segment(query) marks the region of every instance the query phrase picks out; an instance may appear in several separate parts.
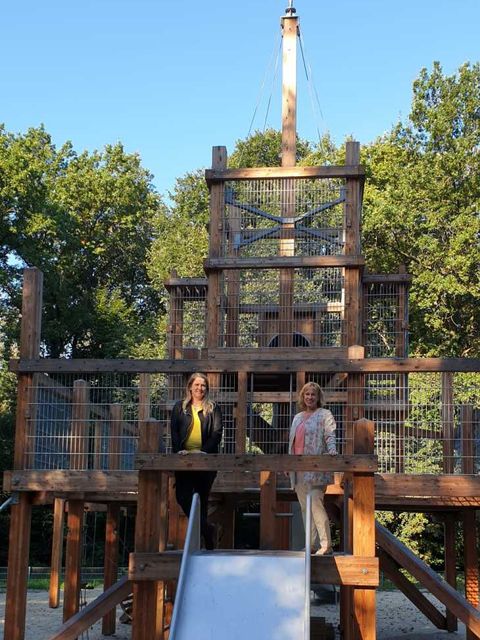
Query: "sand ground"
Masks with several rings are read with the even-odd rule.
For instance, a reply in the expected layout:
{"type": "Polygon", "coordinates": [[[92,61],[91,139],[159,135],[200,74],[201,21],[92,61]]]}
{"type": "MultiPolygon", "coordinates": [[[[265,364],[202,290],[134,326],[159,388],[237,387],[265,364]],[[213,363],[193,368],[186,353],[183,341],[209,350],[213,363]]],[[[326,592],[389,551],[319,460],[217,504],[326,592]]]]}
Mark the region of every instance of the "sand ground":
{"type": "MultiPolygon", "coordinates": [[[[465,627],[460,623],[458,632],[451,634],[444,631],[438,631],[432,625],[400,592],[386,592],[378,591],[377,596],[377,640],[465,640],[465,627]]],[[[62,608],[52,609],[48,608],[48,593],[44,591],[29,591],[28,596],[26,640],[46,640],[61,626],[62,608]]],[[[327,621],[337,625],[339,613],[338,605],[331,604],[312,607],[315,614],[326,618],[327,621]]],[[[82,640],[99,640],[108,638],[101,633],[101,623],[99,622],[82,635],[82,640]]],[[[117,622],[117,630],[114,638],[121,640],[131,640],[131,627],[117,622]]],[[[0,633],[3,638],[5,599],[5,592],[0,594],[0,633]]],[[[87,602],[99,596],[102,589],[94,589],[84,592],[87,602]]],[[[117,620],[121,613],[121,608],[117,606],[117,620]]]]}

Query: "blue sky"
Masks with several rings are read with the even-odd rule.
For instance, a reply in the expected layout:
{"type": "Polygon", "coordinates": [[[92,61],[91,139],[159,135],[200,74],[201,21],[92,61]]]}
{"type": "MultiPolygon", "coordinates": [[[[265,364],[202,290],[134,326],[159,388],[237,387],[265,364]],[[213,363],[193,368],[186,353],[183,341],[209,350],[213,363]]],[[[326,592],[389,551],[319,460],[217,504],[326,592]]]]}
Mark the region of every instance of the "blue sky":
{"type": "MultiPolygon", "coordinates": [[[[144,166],[154,174],[154,183],[162,194],[173,188],[176,177],[210,164],[212,145],[226,145],[231,152],[236,140],[246,137],[257,102],[259,106],[253,129],[263,129],[269,96],[272,104],[266,124],[279,129],[280,83],[273,83],[273,65],[279,42],[279,22],[289,0],[42,0],[3,0],[2,5],[2,34],[0,40],[0,120],[10,132],[18,133],[43,123],[57,145],[71,139],[77,151],[98,149],[121,140],[129,152],[139,152],[144,166]],[[259,97],[263,81],[266,85],[260,102],[259,97]]],[[[338,143],[349,134],[362,143],[369,143],[409,113],[412,83],[422,67],[431,67],[433,60],[440,60],[446,73],[453,73],[462,62],[480,60],[480,0],[295,0],[306,57],[320,103],[321,115],[313,109],[299,51],[299,134],[313,142],[327,130],[338,143]]]]}

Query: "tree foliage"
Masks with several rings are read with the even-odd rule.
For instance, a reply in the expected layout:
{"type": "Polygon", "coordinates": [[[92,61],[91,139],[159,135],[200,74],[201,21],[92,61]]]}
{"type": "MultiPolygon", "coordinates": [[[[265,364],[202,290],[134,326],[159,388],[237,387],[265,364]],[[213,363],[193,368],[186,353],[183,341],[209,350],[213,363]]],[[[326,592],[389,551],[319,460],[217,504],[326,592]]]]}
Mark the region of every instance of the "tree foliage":
{"type": "Polygon", "coordinates": [[[410,299],[411,334],[415,351],[421,354],[478,356],[480,352],[479,326],[480,316],[480,161],[480,65],[465,64],[453,76],[444,76],[439,64],[435,63],[431,72],[424,69],[414,84],[412,107],[408,123],[399,125],[388,135],[366,148],[364,158],[369,170],[369,182],[366,190],[364,224],[364,247],[368,265],[374,271],[395,271],[402,262],[413,277],[410,299]]]}
{"type": "Polygon", "coordinates": [[[125,153],[121,144],[106,147],[102,152],[76,154],[69,142],[58,150],[43,127],[18,135],[9,134],[0,129],[0,215],[1,241],[0,258],[9,278],[1,284],[4,307],[14,310],[19,304],[19,276],[23,266],[37,266],[44,274],[43,338],[45,354],[54,357],[69,355],[76,357],[113,357],[127,354],[134,343],[141,341],[155,312],[159,311],[159,298],[148,277],[146,262],[150,245],[155,237],[158,220],[164,216],[164,208],[151,183],[151,174],[142,168],[138,156],[125,153]]]}

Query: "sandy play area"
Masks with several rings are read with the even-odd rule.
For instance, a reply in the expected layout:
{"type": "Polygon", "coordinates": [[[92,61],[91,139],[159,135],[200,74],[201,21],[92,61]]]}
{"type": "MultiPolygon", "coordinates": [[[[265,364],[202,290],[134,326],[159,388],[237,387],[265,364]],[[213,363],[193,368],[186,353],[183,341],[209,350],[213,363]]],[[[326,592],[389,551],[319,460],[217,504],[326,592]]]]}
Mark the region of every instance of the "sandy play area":
{"type": "MultiPolygon", "coordinates": [[[[400,592],[385,592],[379,591],[377,597],[377,639],[382,640],[440,640],[444,639],[461,640],[465,639],[465,631],[463,625],[459,624],[459,631],[453,634],[442,631],[435,630],[429,621],[411,605],[409,601],[400,592]]],[[[47,640],[61,625],[62,612],[61,607],[55,610],[48,607],[48,593],[44,591],[29,591],[26,640],[47,640]]],[[[315,613],[324,617],[331,622],[337,624],[339,615],[338,606],[333,604],[314,607],[315,613]]],[[[101,634],[101,623],[98,623],[82,636],[83,640],[98,640],[108,637],[101,634]]],[[[119,640],[126,640],[131,638],[131,627],[118,622],[115,637],[119,640]]],[[[0,630],[3,638],[5,594],[3,591],[0,595],[0,630]]],[[[88,601],[95,599],[101,592],[100,588],[85,592],[88,601]]],[[[117,607],[117,620],[120,615],[121,609],[117,607]]]]}

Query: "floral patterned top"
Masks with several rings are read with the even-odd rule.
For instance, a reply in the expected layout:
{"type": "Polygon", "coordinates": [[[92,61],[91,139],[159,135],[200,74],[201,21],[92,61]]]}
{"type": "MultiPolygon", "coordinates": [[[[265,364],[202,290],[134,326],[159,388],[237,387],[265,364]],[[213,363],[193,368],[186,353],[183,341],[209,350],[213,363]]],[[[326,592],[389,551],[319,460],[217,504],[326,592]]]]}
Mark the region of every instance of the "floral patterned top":
{"type": "MultiPolygon", "coordinates": [[[[319,408],[313,414],[309,415],[303,412],[296,414],[292,422],[289,439],[289,454],[293,453],[295,436],[297,428],[304,423],[305,429],[304,455],[320,455],[336,453],[336,444],[335,435],[336,425],[335,420],[331,412],[324,408],[319,408]]],[[[314,471],[301,473],[289,472],[292,489],[298,483],[302,482],[314,486],[325,486],[333,481],[332,474],[327,472],[317,472],[314,471]]]]}

